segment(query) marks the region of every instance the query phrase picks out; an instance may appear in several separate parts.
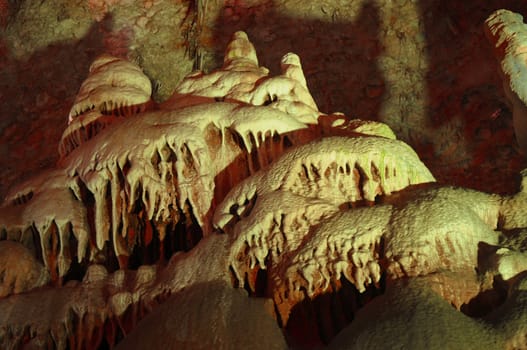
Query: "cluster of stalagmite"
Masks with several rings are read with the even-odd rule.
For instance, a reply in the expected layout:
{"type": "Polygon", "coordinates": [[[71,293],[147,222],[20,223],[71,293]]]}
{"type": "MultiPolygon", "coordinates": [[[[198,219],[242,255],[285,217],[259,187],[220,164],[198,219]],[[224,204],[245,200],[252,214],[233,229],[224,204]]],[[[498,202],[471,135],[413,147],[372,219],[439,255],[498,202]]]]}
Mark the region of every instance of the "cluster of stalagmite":
{"type": "Polygon", "coordinates": [[[308,90],[298,56],[287,54],[282,61],[283,73],[277,77],[269,77],[267,68],[259,67],[255,50],[244,32],[237,32],[228,46],[223,67],[209,74],[195,73],[186,78],[176,90],[172,99],[158,108],[146,109],[151,104],[151,84],[138,66],[114,57],[104,55],[95,60],[70,112],[68,129],[64,133],[60,146],[61,159],[57,168],[13,189],[2,207],[6,213],[0,223],[10,238],[20,236],[29,229],[39,236],[43,260],[49,270],[58,270],[59,277],[66,275],[75,256],[78,264],[84,260],[100,262],[116,260],[120,267],[127,267],[129,257],[138,246],[147,246],[154,241],[159,242],[159,258],[165,254],[163,243],[171,235],[172,250],[188,250],[203,236],[211,233],[211,218],[214,208],[233,185],[277,159],[290,146],[305,143],[328,131],[318,124],[318,117],[327,117],[319,112],[308,90]],[[264,96],[273,95],[273,102],[260,101],[264,96]]]}
{"type": "MultiPolygon", "coordinates": [[[[284,55],[281,61],[281,75],[274,77],[268,77],[269,69],[258,66],[258,60],[255,49],[244,32],[236,32],[228,46],[224,59],[224,63],[222,68],[209,74],[205,74],[199,71],[186,77],[176,89],[173,95],[162,107],[171,109],[192,104],[199,104],[209,100],[224,101],[236,101],[255,106],[267,106],[293,116],[302,122],[312,124],[317,123],[320,113],[313,98],[309,92],[299,57],[295,54],[291,53],[284,55]]],[[[259,123],[266,123],[264,119],[259,123]]]]}
{"type": "MultiPolygon", "coordinates": [[[[232,333],[232,329],[251,334],[265,324],[255,348],[284,348],[286,343],[278,324],[289,331],[304,308],[309,304],[322,340],[328,343],[338,330],[345,329],[334,346],[363,348],[375,343],[370,333],[359,326],[344,328],[353,319],[368,319],[359,309],[363,307],[379,314],[381,330],[393,315],[382,313],[386,300],[399,299],[414,307],[420,305],[443,318],[458,320],[488,342],[503,346],[525,347],[523,277],[527,266],[527,179],[518,194],[506,197],[439,185],[411,147],[398,140],[387,125],[371,121],[351,120],[340,114],[321,114],[309,92],[298,55],[289,53],[281,59],[281,74],[270,78],[268,69],[259,66],[255,50],[244,32],[236,32],[227,49],[222,68],[207,74],[198,71],[184,78],[171,99],[159,106],[152,106],[150,82],[137,65],[105,55],[94,62],[70,114],[70,124],[60,144],[61,160],[57,166],[11,189],[0,211],[0,276],[0,346],[8,347],[98,348],[103,342],[111,347],[133,330],[121,347],[143,346],[142,339],[180,347],[247,347],[247,338],[232,333]],[[500,283],[511,293],[505,304],[483,320],[473,321],[448,304],[462,309],[500,283]],[[57,285],[76,268],[81,270],[79,281],[70,281],[61,287],[30,291],[51,281],[57,285]],[[271,298],[274,304],[244,297],[247,291],[230,289],[231,285],[246,287],[250,294],[271,298]],[[166,309],[160,308],[142,321],[155,305],[166,302],[166,309]],[[386,296],[368,304],[369,299],[386,292],[386,296]],[[13,252],[22,258],[16,269],[13,252]],[[217,314],[209,310],[219,304],[217,314]],[[241,321],[237,313],[248,313],[241,321]],[[129,271],[132,262],[139,270],[129,271]],[[315,309],[319,300],[324,309],[315,309]]],[[[493,36],[505,29],[496,24],[510,14],[499,12],[490,20],[493,36]]],[[[438,322],[438,335],[446,327],[438,322]]]]}

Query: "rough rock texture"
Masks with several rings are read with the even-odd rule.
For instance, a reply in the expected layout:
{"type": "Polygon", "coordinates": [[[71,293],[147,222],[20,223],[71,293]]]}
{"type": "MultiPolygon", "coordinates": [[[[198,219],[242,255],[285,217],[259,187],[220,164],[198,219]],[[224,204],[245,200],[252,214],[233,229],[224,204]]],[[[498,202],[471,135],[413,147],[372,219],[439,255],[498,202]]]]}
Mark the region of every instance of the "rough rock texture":
{"type": "Polygon", "coordinates": [[[49,274],[42,264],[37,261],[31,251],[30,251],[21,244],[12,241],[2,240],[0,244],[0,298],[14,294],[18,294],[41,286],[49,282],[49,274]]]}
{"type": "Polygon", "coordinates": [[[87,219],[88,214],[86,209],[70,190],[68,186],[73,184],[72,179],[66,176],[62,170],[46,171],[20,186],[14,186],[12,190],[6,197],[2,209],[0,238],[18,241],[29,247],[38,247],[44,264],[53,276],[65,276],[73,259],[80,261],[86,256],[89,243],[89,225],[87,219]],[[37,240],[33,239],[33,232],[38,232],[41,237],[37,240]],[[72,236],[76,239],[69,241],[72,236]]]}
{"type": "MultiPolygon", "coordinates": [[[[245,275],[257,266],[264,269],[268,260],[273,271],[278,270],[271,280],[280,286],[280,279],[286,280],[286,287],[279,287],[278,293],[287,293],[293,300],[295,292],[303,299],[301,288],[305,288],[309,296],[326,290],[331,280],[338,280],[343,273],[362,293],[365,284],[378,283],[380,278],[380,269],[374,260],[370,265],[367,257],[353,256],[352,260],[360,260],[360,266],[370,271],[353,271],[347,260],[355,250],[371,249],[373,255],[379,242],[377,236],[352,244],[343,242],[338,238],[353,235],[343,227],[362,221],[371,228],[358,229],[359,236],[366,232],[374,235],[376,228],[373,223],[391,217],[389,212],[374,212],[369,216],[361,218],[361,209],[353,210],[345,225],[327,228],[322,225],[318,231],[310,232],[310,228],[322,222],[341,208],[351,206],[360,201],[374,202],[377,196],[389,195],[410,185],[434,181],[433,177],[422,164],[410,148],[396,140],[372,136],[351,137],[327,137],[293,149],[287,152],[278,160],[233,188],[217,209],[214,218],[214,226],[233,234],[232,255],[232,268],[240,284],[244,285],[245,275]],[[294,278],[297,266],[300,278],[294,278]],[[283,203],[277,207],[272,206],[276,202],[283,203]],[[283,272],[289,265],[292,271],[283,272]],[[282,265],[281,261],[285,255],[286,263],[282,265]],[[325,260],[326,256],[336,261],[325,260]]],[[[256,283],[253,277],[249,277],[249,284],[254,292],[256,283]]],[[[286,323],[288,311],[282,310],[281,318],[286,323]]],[[[382,224],[378,229],[384,229],[382,224]]]]}
{"type": "Polygon", "coordinates": [[[504,340],[499,332],[495,332],[488,326],[457,311],[422,284],[415,282],[400,282],[388,289],[386,294],[375,299],[357,313],[355,322],[340,332],[330,344],[329,349],[377,349],[381,348],[400,349],[504,349],[504,340]]]}
{"type": "Polygon", "coordinates": [[[127,270],[119,270],[111,274],[101,265],[91,265],[81,282],[71,281],[62,287],[44,289],[37,292],[11,296],[0,300],[0,337],[4,348],[16,348],[28,343],[38,348],[48,346],[59,349],[72,348],[98,348],[103,344],[115,344],[133,329],[142,318],[151,311],[153,307],[165,301],[169,296],[192,286],[212,284],[224,285],[231,282],[225,272],[227,268],[225,236],[216,235],[200,241],[199,248],[187,253],[180,253],[174,256],[163,270],[159,271],[159,267],[144,265],[135,271],[127,270]],[[209,266],[204,272],[201,266],[209,266]]]}
{"type": "Polygon", "coordinates": [[[505,339],[505,348],[511,349],[526,348],[526,338],[527,330],[525,313],[520,311],[526,307],[527,300],[526,289],[526,282],[525,273],[522,273],[516,280],[517,282],[512,285],[509,291],[509,296],[504,304],[488,315],[485,319],[495,330],[500,335],[505,339]]]}
{"type": "Polygon", "coordinates": [[[273,308],[272,302],[259,299],[248,298],[247,293],[239,289],[234,289],[228,284],[198,284],[172,296],[143,319],[131,333],[120,343],[116,349],[143,349],[147,347],[170,349],[254,349],[288,349],[283,335],[272,317],[273,308]],[[181,327],[177,325],[188,325],[181,327]]]}
{"type": "Polygon", "coordinates": [[[400,281],[387,290],[385,294],[375,299],[357,313],[355,322],[341,331],[329,345],[328,349],[375,349],[379,348],[430,349],[525,349],[525,313],[520,311],[525,305],[525,275],[510,288],[508,300],[487,316],[479,319],[471,318],[458,312],[433,292],[421,281],[400,281]]]}
{"type": "Polygon", "coordinates": [[[138,66],[128,62],[109,55],[101,55],[90,66],[88,78],[84,81],[80,88],[69,115],[69,124],[77,117],[87,111],[96,110],[104,114],[129,115],[144,111],[141,106],[145,104],[150,100],[152,92],[150,80],[146,77],[138,66]]]}
{"type": "MultiPolygon", "coordinates": [[[[322,165],[306,166],[306,181],[300,185],[277,171],[283,167],[297,175],[292,161],[282,162],[296,151],[300,152],[312,145],[323,152],[324,148],[315,142],[288,152],[270,167],[252,176],[233,189],[216,211],[215,224],[233,236],[231,259],[231,267],[240,285],[247,283],[254,293],[258,288],[258,269],[269,269],[268,293],[273,296],[283,323],[287,323],[293,306],[308,297],[312,299],[324,293],[332,292],[344,277],[362,295],[371,285],[380,288],[381,283],[389,284],[404,278],[429,276],[430,287],[459,309],[484,290],[476,270],[484,268],[481,245],[496,246],[499,242],[498,223],[502,229],[511,218],[508,208],[509,199],[465,189],[431,186],[416,188],[412,184],[433,181],[425,169],[422,174],[414,164],[415,176],[409,176],[400,169],[406,165],[402,158],[395,161],[393,166],[399,169],[391,179],[391,184],[402,183],[398,189],[405,189],[390,197],[390,191],[375,192],[383,199],[373,206],[355,207],[363,197],[352,195],[367,192],[364,188],[354,192],[351,185],[344,186],[322,165]],[[349,196],[338,195],[342,189],[351,191],[349,196]],[[463,278],[465,283],[457,284],[451,278],[463,278]],[[320,173],[336,181],[322,181],[320,173]],[[273,208],[271,203],[283,203],[277,208],[273,208]]],[[[516,207],[526,209],[527,201],[516,201],[516,207]]],[[[359,147],[345,147],[356,152],[353,156],[360,158],[359,147]]],[[[353,183],[367,184],[366,177],[353,183]]],[[[509,279],[511,274],[501,274],[502,278],[509,279]]],[[[360,160],[350,162],[360,167],[360,160]]],[[[373,165],[380,162],[370,157],[373,165]]],[[[374,149],[383,149],[378,143],[374,149]]],[[[504,250],[498,250],[496,257],[504,250]]],[[[339,164],[338,155],[335,162],[339,164]]]]}
{"type": "Polygon", "coordinates": [[[527,28],[521,15],[507,10],[498,10],[491,15],[485,22],[486,33],[489,40],[494,47],[495,56],[499,62],[500,68],[500,75],[503,81],[504,92],[509,102],[512,106],[515,134],[519,144],[523,152],[527,154],[527,87],[525,83],[527,76],[527,28]]]}

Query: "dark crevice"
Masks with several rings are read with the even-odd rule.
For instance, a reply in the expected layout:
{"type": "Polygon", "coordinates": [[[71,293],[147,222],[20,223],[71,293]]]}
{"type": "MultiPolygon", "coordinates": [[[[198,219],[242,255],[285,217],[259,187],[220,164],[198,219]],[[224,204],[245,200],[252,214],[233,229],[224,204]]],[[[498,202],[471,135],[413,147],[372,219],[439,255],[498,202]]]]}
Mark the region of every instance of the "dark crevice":
{"type": "Polygon", "coordinates": [[[151,156],[150,162],[152,166],[156,171],[159,175],[161,173],[160,168],[161,157],[157,149],[153,152],[152,158],[151,156]]]}
{"type": "Polygon", "coordinates": [[[29,191],[29,192],[22,194],[21,194],[14,199],[13,198],[12,204],[15,205],[21,205],[27,203],[32,198],[34,194],[33,191],[29,191]]]}
{"type": "Polygon", "coordinates": [[[354,172],[358,173],[357,180],[358,178],[357,188],[359,192],[360,196],[360,197],[363,201],[365,197],[364,189],[367,178],[365,173],[361,167],[357,165],[354,168],[354,172]]]}
{"type": "Polygon", "coordinates": [[[277,95],[273,94],[268,94],[268,95],[266,99],[263,103],[262,105],[265,106],[267,106],[277,101],[278,99],[277,95]]]}
{"type": "Polygon", "coordinates": [[[463,304],[460,308],[461,312],[470,317],[479,318],[489,314],[500,306],[506,301],[509,290],[509,284],[506,282],[500,276],[494,278],[492,289],[489,289],[481,292],[467,303],[463,304]]]}
{"type": "Polygon", "coordinates": [[[63,284],[68,283],[66,282],[74,280],[77,281],[82,281],[86,273],[88,266],[87,262],[86,264],[86,259],[80,263],[76,260],[78,259],[73,259],[71,263],[68,271],[63,277],[63,284]]]}
{"type": "Polygon", "coordinates": [[[253,296],[258,297],[262,297],[266,296],[267,290],[268,270],[266,269],[258,269],[256,273],[256,276],[254,285],[255,289],[253,292],[253,296]]]}
{"type": "Polygon", "coordinates": [[[301,179],[307,182],[309,178],[309,172],[307,167],[303,162],[301,166],[302,167],[302,171],[299,175],[301,179]]]}
{"type": "Polygon", "coordinates": [[[229,132],[224,136],[227,136],[227,134],[230,134],[232,138],[232,139],[239,148],[243,150],[247,150],[248,149],[248,145],[245,145],[244,141],[241,135],[236,132],[231,132],[233,131],[228,130],[229,132]]]}
{"type": "MultiPolygon", "coordinates": [[[[36,243],[34,240],[33,231],[32,227],[27,227],[22,233],[19,242],[32,252],[36,252],[36,243]]],[[[3,239],[1,238],[2,234],[0,234],[0,239],[3,239]]]]}
{"type": "Polygon", "coordinates": [[[31,226],[31,230],[35,249],[34,253],[37,260],[43,262],[44,260],[44,256],[42,251],[41,238],[39,232],[34,224],[31,226]]]}
{"type": "Polygon", "coordinates": [[[310,168],[312,175],[313,173],[314,181],[317,182],[321,179],[321,174],[320,176],[319,170],[314,164],[310,164],[310,168]]]}
{"type": "Polygon", "coordinates": [[[246,198],[246,199],[243,204],[243,208],[244,208],[243,212],[239,214],[241,218],[242,217],[248,217],[251,213],[257,201],[258,196],[256,192],[255,192],[253,196],[250,198],[246,198]]]}
{"type": "MultiPolygon", "coordinates": [[[[87,221],[89,226],[89,230],[88,234],[92,241],[94,236],[95,230],[95,198],[93,195],[82,181],[78,181],[78,185],[80,194],[80,198],[86,209],[87,215],[87,221]]],[[[91,241],[91,246],[95,246],[95,242],[91,241]]]]}
{"type": "Polygon", "coordinates": [[[353,284],[343,277],[338,281],[334,283],[328,292],[319,295],[313,299],[307,298],[293,307],[291,311],[289,319],[285,327],[286,337],[291,348],[298,349],[304,349],[317,348],[323,345],[327,345],[334,337],[337,333],[352,322],[357,311],[376,297],[385,293],[385,276],[382,276],[378,288],[374,285],[368,286],[364,292],[360,293],[353,284]]]}
{"type": "Polygon", "coordinates": [[[282,140],[283,144],[284,150],[289,148],[293,146],[293,143],[287,135],[283,136],[283,142],[282,140]]]}
{"type": "Polygon", "coordinates": [[[255,172],[261,169],[262,165],[259,160],[258,153],[259,151],[256,146],[257,142],[254,135],[250,132],[250,148],[248,153],[247,151],[247,156],[249,164],[252,164],[252,170],[255,172]]]}
{"type": "Polygon", "coordinates": [[[147,265],[155,263],[159,258],[159,242],[158,233],[155,227],[150,220],[144,221],[139,221],[138,219],[132,229],[134,233],[136,241],[134,243],[132,252],[128,259],[128,269],[137,269],[142,265],[147,265]]]}
{"type": "Polygon", "coordinates": [[[191,249],[202,239],[203,235],[202,230],[194,213],[191,205],[188,200],[185,203],[183,219],[184,227],[184,231],[180,233],[181,237],[185,237],[185,244],[182,250],[187,251],[191,249]]]}
{"type": "Polygon", "coordinates": [[[232,284],[234,288],[239,288],[239,282],[233,267],[230,264],[229,269],[229,273],[231,281],[232,284]]]}

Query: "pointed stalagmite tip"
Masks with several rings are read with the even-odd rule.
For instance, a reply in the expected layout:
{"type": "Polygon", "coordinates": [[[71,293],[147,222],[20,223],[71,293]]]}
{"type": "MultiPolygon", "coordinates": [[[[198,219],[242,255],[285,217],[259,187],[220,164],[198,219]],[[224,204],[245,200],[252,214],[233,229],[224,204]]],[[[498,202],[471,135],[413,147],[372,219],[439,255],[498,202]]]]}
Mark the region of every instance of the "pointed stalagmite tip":
{"type": "Polygon", "coordinates": [[[234,33],[232,38],[230,42],[227,47],[224,58],[224,67],[239,65],[249,65],[258,67],[258,60],[255,49],[253,45],[250,41],[246,33],[242,31],[239,31],[234,33]]]}
{"type": "Polygon", "coordinates": [[[294,80],[298,81],[301,85],[307,89],[307,82],[303,72],[301,63],[300,58],[297,54],[293,53],[288,53],[282,57],[281,64],[281,69],[283,74],[287,77],[294,80]]]}

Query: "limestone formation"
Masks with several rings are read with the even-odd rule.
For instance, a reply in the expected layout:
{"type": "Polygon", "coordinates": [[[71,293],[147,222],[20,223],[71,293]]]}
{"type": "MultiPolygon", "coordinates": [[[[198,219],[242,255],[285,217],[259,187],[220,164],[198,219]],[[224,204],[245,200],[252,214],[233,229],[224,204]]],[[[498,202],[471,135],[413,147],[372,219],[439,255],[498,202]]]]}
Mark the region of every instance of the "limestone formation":
{"type": "Polygon", "coordinates": [[[49,275],[47,270],[36,260],[31,251],[24,247],[22,244],[8,240],[4,240],[0,242],[0,298],[15,294],[22,293],[43,285],[49,281],[49,275]]]}
{"type": "MultiPolygon", "coordinates": [[[[236,60],[246,60],[237,56],[240,44],[252,47],[245,33],[237,33],[228,49],[225,70],[198,78],[198,86],[212,86],[210,76],[218,78],[214,84],[238,91],[242,99],[219,102],[212,99],[199,104],[165,105],[161,110],[144,111],[145,103],[149,102],[150,86],[148,80],[137,66],[109,56],[102,56],[91,65],[89,77],[82,86],[70,116],[72,122],[66,131],[61,147],[63,156],[58,169],[22,185],[18,192],[44,194],[27,200],[22,207],[13,208],[13,201],[7,201],[4,205],[6,211],[13,214],[5,217],[0,222],[10,232],[15,226],[20,232],[32,226],[45,242],[49,224],[54,220],[54,212],[65,211],[64,220],[60,221],[58,245],[61,277],[66,274],[70,266],[71,256],[81,262],[86,255],[89,261],[97,261],[104,250],[109,248],[121,267],[127,267],[127,261],[137,245],[150,245],[153,239],[161,242],[157,257],[164,254],[163,245],[166,235],[183,235],[177,249],[190,249],[202,235],[210,234],[210,219],[216,202],[220,201],[232,185],[276,159],[286,148],[318,136],[322,131],[309,127],[318,120],[314,117],[306,124],[296,110],[287,112],[275,107],[246,104],[254,93],[251,89],[242,94],[245,84],[253,75],[252,71],[241,70],[236,60]],[[59,191],[68,203],[65,210],[58,206],[64,201],[49,201],[43,203],[45,196],[59,191]],[[69,252],[69,233],[76,237],[77,252],[69,252]],[[130,115],[126,118],[115,119],[112,113],[130,115]],[[51,183],[56,177],[62,180],[51,183]]],[[[201,96],[199,89],[183,97],[186,102],[201,96]]],[[[294,94],[290,103],[302,104],[294,94]]],[[[186,89],[184,81],[178,91],[186,89]]]]}
{"type": "Polygon", "coordinates": [[[303,73],[300,59],[296,54],[290,53],[284,55],[281,61],[282,74],[275,77],[268,77],[269,69],[259,66],[255,49],[244,32],[236,32],[226,50],[223,67],[209,74],[197,72],[185,78],[175,91],[173,95],[162,107],[170,109],[209,100],[230,101],[242,102],[255,106],[268,106],[293,116],[302,122],[310,124],[318,123],[319,112],[315,102],[308,89],[306,80],[303,73]]]}
{"type": "Polygon", "coordinates": [[[104,114],[129,115],[142,111],[151,98],[152,89],[150,81],[144,74],[138,66],[130,62],[108,55],[102,55],[95,60],[90,67],[88,77],[83,83],[80,88],[77,96],[69,114],[69,121],[70,123],[78,116],[90,110],[97,110],[104,114]]]}
{"type": "Polygon", "coordinates": [[[503,88],[506,96],[512,106],[514,122],[514,126],[516,138],[523,152],[527,154],[527,86],[525,82],[527,81],[527,27],[521,15],[507,10],[498,10],[491,15],[485,22],[485,26],[487,37],[494,48],[494,52],[500,66],[499,70],[503,83],[503,88]]]}
{"type": "Polygon", "coordinates": [[[30,180],[12,188],[11,192],[6,197],[2,209],[2,216],[0,216],[0,239],[7,239],[22,242],[31,247],[40,247],[42,259],[51,274],[61,277],[67,273],[73,260],[80,262],[89,256],[90,234],[87,209],[79,199],[79,193],[71,190],[70,188],[75,188],[75,180],[68,177],[60,168],[49,171],[45,171],[30,180]],[[39,239],[34,240],[33,233],[39,234],[39,239]]]}
{"type": "Polygon", "coordinates": [[[136,64],[108,55],[102,55],[95,60],[90,67],[89,75],[80,88],[68,118],[68,126],[62,136],[59,146],[59,154],[64,157],[81,144],[95,136],[98,132],[116,121],[117,117],[130,116],[144,111],[152,105],[151,95],[152,89],[150,81],[136,64]]]}
{"type": "Polygon", "coordinates": [[[70,114],[70,123],[61,142],[59,164],[12,188],[0,209],[0,348],[94,348],[119,345],[123,348],[174,346],[180,348],[259,348],[374,347],[397,344],[410,348],[466,346],[526,348],[523,282],[526,268],[527,188],[524,183],[517,194],[505,196],[440,185],[412,148],[398,139],[388,125],[320,112],[309,91],[298,55],[290,53],[281,58],[281,73],[275,77],[259,64],[255,49],[244,32],[236,32],[228,46],[222,67],[210,73],[196,72],[184,78],[169,100],[150,110],[150,81],[137,65],[106,55],[94,61],[70,114]]]}
{"type": "Polygon", "coordinates": [[[138,324],[136,328],[118,345],[117,349],[143,349],[148,347],[174,349],[263,349],[288,349],[283,335],[272,317],[272,303],[268,300],[249,298],[244,290],[232,288],[228,283],[211,283],[194,285],[172,296],[160,307],[156,308],[138,324]],[[194,325],[191,327],[173,327],[179,324],[194,325]]]}

